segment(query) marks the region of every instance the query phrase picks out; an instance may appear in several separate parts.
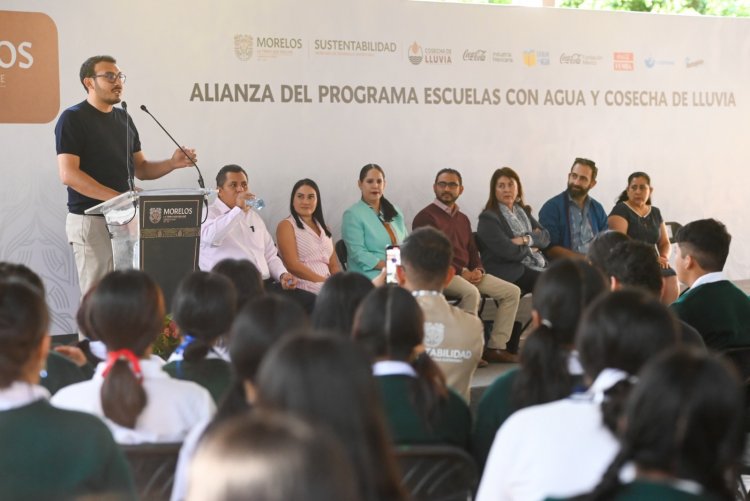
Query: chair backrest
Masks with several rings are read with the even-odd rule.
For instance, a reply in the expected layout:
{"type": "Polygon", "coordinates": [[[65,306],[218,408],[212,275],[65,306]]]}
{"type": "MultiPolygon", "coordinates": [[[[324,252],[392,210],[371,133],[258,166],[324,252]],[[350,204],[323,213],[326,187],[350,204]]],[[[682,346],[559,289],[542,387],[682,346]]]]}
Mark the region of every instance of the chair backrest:
{"type": "Polygon", "coordinates": [[[139,499],[145,501],[169,500],[174,480],[175,471],[181,443],[150,443],[134,445],[120,445],[129,464],[139,499]]]}
{"type": "Polygon", "coordinates": [[[472,500],[479,481],[477,466],[473,458],[464,450],[457,447],[445,445],[415,445],[411,446],[396,446],[396,457],[402,473],[402,482],[414,501],[463,501],[472,500]]]}
{"type": "Polygon", "coordinates": [[[675,243],[675,237],[677,233],[682,226],[679,222],[669,221],[664,223],[667,228],[669,241],[671,243],[675,243]]]}
{"type": "Polygon", "coordinates": [[[336,242],[335,247],[335,251],[343,272],[347,270],[347,251],[345,243],[342,238],[336,242]]]}

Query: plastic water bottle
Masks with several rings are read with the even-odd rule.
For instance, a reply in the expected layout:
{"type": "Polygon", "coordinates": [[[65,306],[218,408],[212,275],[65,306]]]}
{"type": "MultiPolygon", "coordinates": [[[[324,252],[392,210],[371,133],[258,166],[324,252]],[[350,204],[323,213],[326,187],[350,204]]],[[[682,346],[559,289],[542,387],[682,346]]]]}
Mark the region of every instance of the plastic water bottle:
{"type": "Polygon", "coordinates": [[[265,203],[263,199],[259,198],[255,198],[253,199],[249,199],[245,200],[246,207],[247,206],[253,208],[258,211],[262,210],[265,206],[265,203]]]}

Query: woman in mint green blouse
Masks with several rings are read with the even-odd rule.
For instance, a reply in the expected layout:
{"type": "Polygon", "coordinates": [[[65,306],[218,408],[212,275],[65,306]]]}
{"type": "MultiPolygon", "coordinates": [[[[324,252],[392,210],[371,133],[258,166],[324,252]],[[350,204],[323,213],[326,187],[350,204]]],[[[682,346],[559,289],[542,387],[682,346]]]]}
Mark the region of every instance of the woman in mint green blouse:
{"type": "Polygon", "coordinates": [[[376,164],[367,164],[360,170],[358,185],[362,195],[360,200],[344,212],[342,226],[342,237],[347,247],[347,270],[362,273],[371,279],[376,277],[385,266],[385,250],[388,245],[397,245],[408,235],[401,210],[383,196],[386,184],[383,169],[376,164]]]}

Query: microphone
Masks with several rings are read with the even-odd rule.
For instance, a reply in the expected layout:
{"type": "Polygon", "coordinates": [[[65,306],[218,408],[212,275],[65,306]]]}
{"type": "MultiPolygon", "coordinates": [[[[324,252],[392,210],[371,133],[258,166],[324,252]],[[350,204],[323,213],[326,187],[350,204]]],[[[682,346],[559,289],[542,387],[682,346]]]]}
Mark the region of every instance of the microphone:
{"type": "Polygon", "coordinates": [[[126,142],[126,165],[128,176],[128,181],[129,187],[131,192],[135,193],[134,176],[134,167],[131,171],[131,163],[132,157],[130,149],[130,140],[129,115],[127,109],[127,105],[125,101],[121,101],[121,106],[125,114],[126,142]]]}
{"type": "Polygon", "coordinates": [[[141,105],[140,109],[147,113],[167,135],[174,143],[185,155],[191,162],[196,169],[198,173],[198,183],[201,189],[205,189],[204,181],[200,170],[197,164],[187,153],[183,148],[172,136],[152,114],[148,110],[145,105],[141,105]]]}

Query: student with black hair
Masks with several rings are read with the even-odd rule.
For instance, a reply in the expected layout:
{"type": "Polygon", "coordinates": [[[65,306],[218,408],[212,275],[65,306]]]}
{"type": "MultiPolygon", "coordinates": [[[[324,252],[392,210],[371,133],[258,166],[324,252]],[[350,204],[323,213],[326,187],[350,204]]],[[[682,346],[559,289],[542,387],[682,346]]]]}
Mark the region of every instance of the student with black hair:
{"type": "Polygon", "coordinates": [[[679,280],[689,287],[671,306],[674,312],[683,320],[697,329],[708,347],[714,350],[725,350],[730,348],[750,346],[750,298],[730,281],[723,272],[729,252],[731,237],[723,223],[713,219],[704,219],[691,222],[680,229],[675,237],[678,248],[675,265],[679,280]]]}
{"type": "Polygon", "coordinates": [[[359,347],[349,340],[338,336],[302,335],[286,337],[272,348],[261,364],[257,380],[258,408],[288,413],[332,434],[343,446],[355,473],[359,496],[365,501],[398,501],[408,499],[401,483],[386,427],[376,385],[367,358],[359,347]]]}
{"type": "Polygon", "coordinates": [[[230,280],[234,286],[236,294],[236,306],[235,311],[239,311],[248,302],[256,297],[265,294],[264,284],[260,273],[255,265],[250,261],[246,259],[240,259],[226,258],[215,264],[211,270],[211,272],[222,275],[230,280]]]}
{"type": "Polygon", "coordinates": [[[588,251],[586,255],[586,260],[608,276],[607,267],[610,253],[615,246],[621,242],[632,240],[627,234],[612,230],[605,230],[595,236],[593,240],[590,242],[588,251]]]}
{"type": "MultiPolygon", "coordinates": [[[[647,243],[632,239],[615,244],[610,251],[604,267],[611,283],[612,290],[618,290],[625,287],[637,287],[652,294],[657,298],[661,297],[664,284],[661,274],[661,270],[658,260],[658,256],[654,248],[647,243]]],[[[706,345],[698,331],[686,322],[680,320],[680,327],[683,343],[706,350],[706,345]]]]}
{"type": "Polygon", "coordinates": [[[268,350],[284,335],[308,327],[307,318],[301,306],[290,298],[274,294],[259,296],[250,301],[237,313],[230,331],[230,345],[229,349],[232,372],[231,383],[219,405],[216,415],[206,419],[196,425],[186,437],[181,448],[176,469],[171,497],[171,501],[179,501],[185,499],[187,486],[188,466],[202,437],[221,425],[225,421],[238,415],[242,415],[253,409],[256,399],[256,375],[261,362],[268,350]]]}
{"type": "Polygon", "coordinates": [[[347,250],[347,265],[349,270],[363,274],[370,279],[375,278],[385,266],[385,246],[398,244],[408,235],[402,211],[383,196],[386,185],[384,170],[378,164],[367,164],[360,170],[358,184],[362,198],[344,212],[341,231],[347,250]]]}
{"type": "Polygon", "coordinates": [[[21,281],[1,280],[0,285],[0,441],[2,448],[0,455],[0,499],[49,499],[72,498],[135,499],[135,492],[126,461],[107,428],[99,419],[87,414],[58,409],[48,404],[49,393],[39,385],[39,375],[50,347],[48,310],[43,297],[30,285],[21,281]]]}
{"type": "Polygon", "coordinates": [[[164,300],[158,285],[144,272],[138,270],[112,271],[96,285],[88,301],[86,325],[88,330],[106,345],[108,352],[106,362],[99,363],[92,380],[79,383],[63,388],[54,395],[51,402],[57,407],[86,412],[100,417],[108,424],[118,443],[169,442],[181,441],[195,424],[211,416],[215,411],[215,405],[208,391],[193,382],[174,379],[162,370],[162,365],[150,358],[151,345],[161,331],[164,317],[164,300]]]}
{"type": "Polygon", "coordinates": [[[277,295],[270,295],[252,301],[237,315],[231,331],[230,358],[232,362],[233,375],[230,389],[221,403],[214,421],[219,421],[241,410],[246,410],[252,407],[257,398],[256,379],[261,363],[270,349],[287,335],[307,329],[310,321],[298,303],[277,295]]]}
{"type": "MultiPolygon", "coordinates": [[[[93,373],[92,365],[88,364],[84,352],[75,346],[60,345],[54,346],[49,350],[45,364],[40,373],[40,385],[45,388],[53,395],[62,387],[89,379],[93,373]]],[[[20,263],[0,262],[0,281],[21,282],[25,283],[37,291],[41,298],[45,299],[45,289],[44,284],[40,277],[28,267],[20,263]]]]}
{"type": "Polygon", "coordinates": [[[393,440],[397,444],[446,443],[468,449],[471,426],[471,416],[468,406],[460,396],[446,386],[445,378],[440,369],[424,350],[424,322],[422,312],[416,300],[404,289],[393,286],[385,286],[376,289],[367,296],[360,307],[356,317],[353,335],[355,342],[363,346],[369,356],[383,399],[383,405],[393,440]]]}
{"type": "Polygon", "coordinates": [[[586,393],[575,393],[568,398],[522,409],[510,416],[497,433],[489,454],[477,495],[477,501],[542,499],[546,496],[569,496],[592,490],[619,450],[615,434],[625,401],[634,382],[634,377],[646,362],[664,350],[678,343],[679,333],[675,317],[658,301],[638,290],[621,290],[601,296],[586,310],[576,334],[576,344],[586,378],[591,384],[586,393]]]}
{"type": "Polygon", "coordinates": [[[333,275],[324,283],[317,298],[311,321],[314,329],[339,332],[346,337],[350,337],[356,311],[362,301],[374,287],[373,283],[363,275],[359,273],[347,271],[333,275]]]}
{"type": "Polygon", "coordinates": [[[620,435],[620,451],[610,465],[601,481],[590,494],[580,496],[576,499],[591,501],[669,500],[684,501],[709,499],[730,501],[735,499],[736,472],[743,450],[744,438],[742,430],[742,388],[735,371],[725,363],[700,351],[682,348],[664,353],[648,364],[639,376],[639,382],[629,399],[622,423],[620,435]],[[634,481],[626,483],[621,482],[621,470],[630,462],[634,463],[636,472],[634,481]]]}
{"type": "Polygon", "coordinates": [[[532,297],[532,323],[535,329],[526,339],[521,355],[520,366],[502,374],[485,390],[479,404],[472,443],[475,458],[480,466],[484,465],[497,430],[513,412],[523,408],[565,398],[576,389],[583,390],[583,371],[577,352],[574,348],[574,336],[585,307],[607,290],[607,283],[604,276],[595,268],[579,259],[562,258],[555,261],[537,280],[532,297]]]}
{"type": "Polygon", "coordinates": [[[236,294],[233,286],[229,279],[219,274],[200,271],[196,271],[186,276],[180,283],[173,297],[172,308],[173,318],[178,327],[182,342],[172,354],[163,369],[174,378],[195,382],[209,390],[214,401],[218,402],[229,387],[231,376],[230,366],[227,360],[228,356],[216,348],[217,342],[229,332],[235,314],[236,294]]]}

